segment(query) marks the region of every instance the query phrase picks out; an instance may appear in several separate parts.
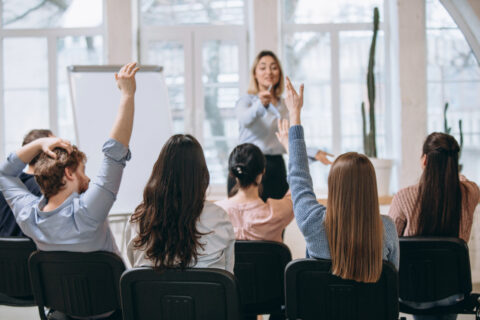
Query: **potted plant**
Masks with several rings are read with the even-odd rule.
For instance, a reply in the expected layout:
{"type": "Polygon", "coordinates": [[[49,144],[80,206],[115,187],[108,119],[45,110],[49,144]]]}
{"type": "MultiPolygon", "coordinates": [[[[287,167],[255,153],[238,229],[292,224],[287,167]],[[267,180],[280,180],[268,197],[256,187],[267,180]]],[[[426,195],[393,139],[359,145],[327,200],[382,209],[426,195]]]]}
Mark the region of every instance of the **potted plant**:
{"type": "Polygon", "coordinates": [[[392,169],[393,161],[389,159],[377,159],[376,132],[375,109],[375,79],[374,75],[375,55],[376,42],[379,25],[379,11],[377,7],[374,8],[373,31],[373,35],[370,48],[367,75],[368,100],[369,104],[368,113],[368,125],[366,116],[365,103],[362,101],[361,108],[363,131],[363,140],[364,152],[370,159],[376,171],[377,185],[379,196],[385,196],[389,195],[391,171],[392,169]]]}
{"type": "MultiPolygon", "coordinates": [[[[449,134],[451,134],[451,127],[449,127],[447,117],[447,112],[449,107],[449,103],[447,102],[446,101],[443,112],[444,120],[444,133],[449,134]]],[[[458,122],[459,132],[459,148],[460,146],[459,159],[460,159],[462,152],[464,139],[463,138],[463,127],[461,118],[458,122]]],[[[459,164],[459,172],[462,170],[463,166],[462,164],[459,164]]]]}

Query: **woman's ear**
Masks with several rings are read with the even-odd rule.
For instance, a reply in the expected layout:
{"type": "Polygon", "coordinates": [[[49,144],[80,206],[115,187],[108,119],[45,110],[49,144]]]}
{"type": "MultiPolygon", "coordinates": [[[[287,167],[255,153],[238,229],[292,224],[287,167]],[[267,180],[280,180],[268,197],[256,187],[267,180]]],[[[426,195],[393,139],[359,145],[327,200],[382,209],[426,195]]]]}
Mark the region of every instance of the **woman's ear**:
{"type": "Polygon", "coordinates": [[[421,159],[421,166],[423,170],[426,166],[427,164],[427,158],[426,154],[424,154],[421,159]]]}
{"type": "Polygon", "coordinates": [[[260,185],[262,181],[264,173],[266,172],[264,171],[256,177],[256,181],[255,179],[257,185],[260,185]]]}

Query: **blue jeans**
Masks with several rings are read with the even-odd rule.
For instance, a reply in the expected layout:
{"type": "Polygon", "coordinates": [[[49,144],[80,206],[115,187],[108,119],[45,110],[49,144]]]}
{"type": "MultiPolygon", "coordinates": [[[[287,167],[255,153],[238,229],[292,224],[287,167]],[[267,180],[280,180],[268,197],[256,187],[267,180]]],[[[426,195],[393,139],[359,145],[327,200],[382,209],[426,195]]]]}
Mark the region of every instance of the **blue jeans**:
{"type": "Polygon", "coordinates": [[[457,314],[447,314],[443,315],[413,315],[414,320],[456,320],[457,318],[457,314]]]}

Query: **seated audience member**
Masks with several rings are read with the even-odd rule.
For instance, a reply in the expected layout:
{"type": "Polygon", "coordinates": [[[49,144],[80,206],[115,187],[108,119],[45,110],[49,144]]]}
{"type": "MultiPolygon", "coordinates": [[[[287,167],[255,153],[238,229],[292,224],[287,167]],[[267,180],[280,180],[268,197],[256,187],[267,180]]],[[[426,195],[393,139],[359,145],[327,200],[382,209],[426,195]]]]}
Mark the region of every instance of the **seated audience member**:
{"type": "Polygon", "coordinates": [[[103,250],[118,253],[113,236],[109,227],[107,217],[118,191],[125,163],[131,157],[128,147],[133,125],[135,83],[136,63],[131,63],[124,66],[115,77],[122,95],[118,114],[108,139],[103,146],[104,159],[95,181],[89,186],[90,179],[85,175],[85,155],[74,146],[61,139],[53,137],[38,139],[27,144],[15,153],[10,154],[7,160],[0,165],[0,189],[11,208],[22,231],[36,243],[38,249],[46,251],[54,251],[58,250],[84,252],[103,250]],[[40,154],[34,173],[43,195],[39,197],[31,193],[19,178],[25,165],[40,154]]]}
{"type": "MultiPolygon", "coordinates": [[[[14,215],[1,192],[0,193],[0,237],[17,236],[21,237],[25,236],[16,222],[14,215]]],[[[30,192],[36,196],[41,196],[41,192],[39,187],[34,178],[34,171],[35,165],[38,159],[38,155],[28,163],[27,169],[18,176],[21,181],[27,188],[30,192]]],[[[45,137],[53,137],[53,133],[47,129],[35,129],[27,133],[23,141],[22,146],[23,146],[37,139],[45,137]]]]}
{"type": "Polygon", "coordinates": [[[143,200],[136,209],[127,226],[125,234],[128,260],[133,267],[144,266],[152,266],[159,271],[168,268],[179,268],[183,269],[188,267],[224,269],[233,273],[234,263],[234,231],[227,214],[223,209],[210,202],[206,201],[206,193],[209,183],[209,174],[201,145],[193,136],[189,135],[178,134],[173,136],[165,143],[153,168],[152,173],[144,189],[143,200]]]}
{"type": "Polygon", "coordinates": [[[266,162],[265,157],[259,148],[253,144],[247,143],[237,146],[231,153],[229,159],[229,176],[237,182],[229,194],[229,198],[215,203],[227,211],[234,228],[236,240],[268,240],[282,242],[282,232],[286,226],[290,223],[293,218],[293,209],[290,192],[289,192],[281,199],[267,199],[265,203],[260,196],[261,182],[264,175],[266,162]]]}
{"type": "MultiPolygon", "coordinates": [[[[430,236],[457,237],[469,242],[475,208],[480,199],[480,191],[476,184],[466,179],[463,175],[459,175],[459,154],[460,148],[456,140],[451,135],[436,132],[429,135],[423,145],[423,154],[421,160],[423,171],[419,184],[402,189],[393,198],[389,213],[396,225],[397,231],[400,236],[412,236],[419,235],[430,236]]],[[[464,297],[456,295],[439,301],[415,306],[428,308],[437,305],[449,305],[464,297]]],[[[427,318],[415,315],[414,319],[457,319],[455,314],[446,315],[427,318]]]]}
{"type": "Polygon", "coordinates": [[[319,204],[313,191],[312,180],[309,173],[308,162],[303,130],[300,119],[300,115],[303,104],[303,84],[300,88],[300,94],[297,93],[287,77],[287,91],[286,104],[290,114],[289,145],[289,182],[291,190],[296,221],[306,241],[307,255],[314,258],[332,259],[332,273],[342,278],[363,282],[376,282],[380,277],[382,270],[382,260],[386,260],[394,264],[398,270],[399,264],[399,245],[398,238],[393,221],[387,216],[380,216],[375,172],[371,163],[366,156],[353,152],[342,154],[333,162],[328,179],[328,207],[319,204]]]}

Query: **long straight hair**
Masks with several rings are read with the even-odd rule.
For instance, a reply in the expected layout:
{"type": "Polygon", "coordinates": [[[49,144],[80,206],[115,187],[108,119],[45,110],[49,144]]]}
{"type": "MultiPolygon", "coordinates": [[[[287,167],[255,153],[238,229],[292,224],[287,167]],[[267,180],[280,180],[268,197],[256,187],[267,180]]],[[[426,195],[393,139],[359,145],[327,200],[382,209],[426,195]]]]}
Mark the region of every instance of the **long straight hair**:
{"type": "Polygon", "coordinates": [[[363,282],[377,282],[382,272],[383,242],[383,225],[380,215],[375,171],[369,159],[365,156],[354,152],[350,152],[339,156],[332,165],[328,179],[328,195],[327,212],[325,220],[325,224],[332,262],[332,273],[342,278],[363,282]]]}
{"type": "Polygon", "coordinates": [[[423,146],[423,153],[426,157],[426,165],[420,180],[419,189],[415,210],[419,213],[418,220],[416,224],[416,234],[420,235],[458,237],[460,228],[462,204],[462,197],[461,186],[459,178],[458,161],[458,157],[460,148],[456,140],[451,135],[435,132],[428,136],[423,146]]]}
{"type": "Polygon", "coordinates": [[[131,222],[138,223],[139,233],[134,242],[134,247],[146,251],[146,257],[154,262],[154,267],[158,270],[175,267],[185,268],[196,262],[199,250],[203,245],[198,241],[203,234],[197,230],[196,225],[204,206],[205,197],[209,182],[209,174],[202,148],[197,140],[191,135],[178,134],[173,136],[165,143],[155,164],[148,182],[144,190],[143,201],[136,209],[131,218],[131,222]]]}

